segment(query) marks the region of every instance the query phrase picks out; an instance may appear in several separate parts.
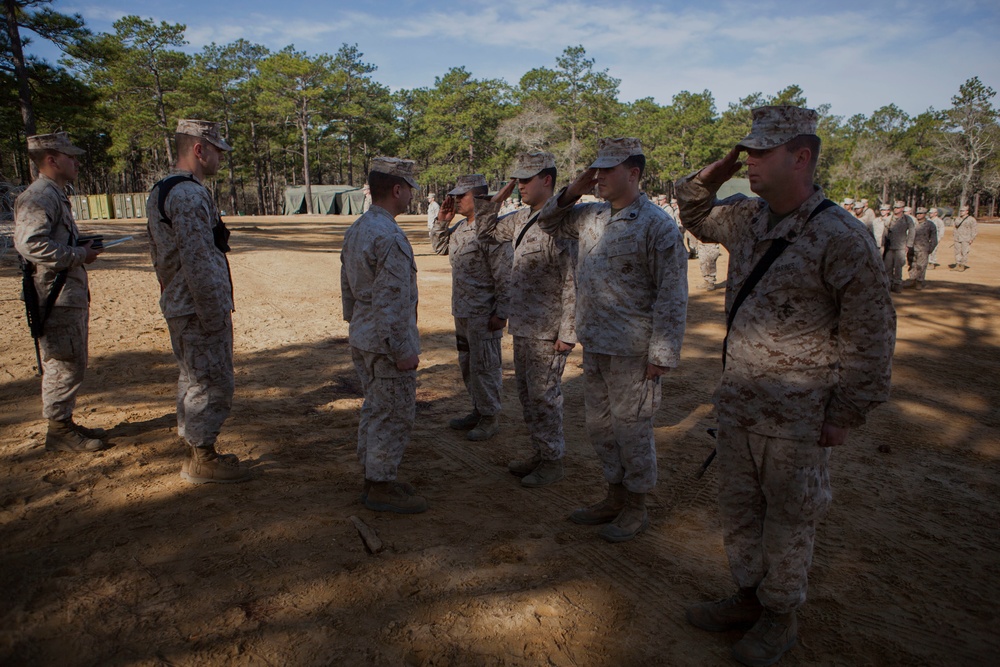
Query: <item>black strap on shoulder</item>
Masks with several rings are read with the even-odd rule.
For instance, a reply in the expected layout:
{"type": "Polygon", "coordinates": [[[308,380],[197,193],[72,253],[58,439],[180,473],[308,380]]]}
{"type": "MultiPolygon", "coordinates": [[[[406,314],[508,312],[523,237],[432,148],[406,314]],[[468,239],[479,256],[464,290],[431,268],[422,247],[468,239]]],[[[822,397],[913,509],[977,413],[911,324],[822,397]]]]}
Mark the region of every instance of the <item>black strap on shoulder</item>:
{"type": "Polygon", "coordinates": [[[514,250],[518,247],[529,229],[533,226],[539,217],[540,211],[538,211],[531,217],[527,223],[522,229],[517,238],[514,244],[514,250]]]}
{"type": "Polygon", "coordinates": [[[158,201],[157,203],[161,221],[168,226],[172,226],[172,222],[165,212],[165,205],[167,197],[172,189],[177,185],[186,181],[197,182],[193,177],[183,174],[176,174],[167,177],[159,181],[154,187],[158,187],[158,201]]]}
{"type": "MultiPolygon", "coordinates": [[[[787,239],[779,238],[774,240],[752,271],[738,293],[728,314],[726,336],[723,343],[723,352],[722,357],[723,369],[725,369],[729,334],[737,313],[743,303],[747,299],[754,288],[776,260],[790,243],[787,239]]],[[[832,200],[825,199],[814,209],[806,222],[810,221],[823,210],[836,205],[832,200]]]]}
{"type": "MultiPolygon", "coordinates": [[[[172,227],[172,221],[165,211],[165,205],[167,197],[172,189],[177,185],[183,182],[197,182],[194,177],[183,174],[177,174],[167,177],[158,182],[154,187],[158,187],[157,204],[161,222],[172,227]]],[[[213,240],[216,247],[223,253],[228,253],[231,249],[228,243],[231,233],[222,220],[220,216],[213,228],[213,240]]]]}

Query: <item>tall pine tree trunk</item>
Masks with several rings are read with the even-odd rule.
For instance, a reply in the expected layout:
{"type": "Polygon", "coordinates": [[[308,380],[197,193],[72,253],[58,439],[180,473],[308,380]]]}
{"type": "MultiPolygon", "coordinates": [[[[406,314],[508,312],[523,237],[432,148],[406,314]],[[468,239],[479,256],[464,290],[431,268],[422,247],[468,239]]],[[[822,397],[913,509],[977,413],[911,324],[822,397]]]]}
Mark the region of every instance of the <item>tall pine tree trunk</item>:
{"type": "MultiPolygon", "coordinates": [[[[19,103],[26,137],[37,134],[34,111],[29,82],[17,20],[17,7],[14,0],[4,0],[6,20],[6,26],[18,87],[19,103]]],[[[29,159],[29,167],[32,180],[37,177],[37,168],[29,159]]]]}
{"type": "Polygon", "coordinates": [[[256,122],[251,119],[250,123],[251,143],[253,154],[254,177],[256,182],[257,204],[257,214],[265,214],[264,191],[264,177],[261,167],[261,160],[258,142],[256,134],[256,122]]]}
{"type": "Polygon", "coordinates": [[[309,214],[314,214],[313,209],[311,183],[309,164],[309,153],[307,127],[304,123],[300,127],[302,137],[303,173],[303,178],[305,187],[306,211],[309,214]]]}
{"type": "Polygon", "coordinates": [[[352,133],[348,124],[347,141],[347,175],[348,185],[353,186],[353,160],[352,133]]]}
{"type": "Polygon", "coordinates": [[[158,70],[154,69],[153,71],[156,89],[157,109],[164,135],[165,146],[168,164],[167,166],[168,170],[174,165],[174,159],[172,151],[171,139],[167,122],[165,107],[164,96],[158,70]]]}

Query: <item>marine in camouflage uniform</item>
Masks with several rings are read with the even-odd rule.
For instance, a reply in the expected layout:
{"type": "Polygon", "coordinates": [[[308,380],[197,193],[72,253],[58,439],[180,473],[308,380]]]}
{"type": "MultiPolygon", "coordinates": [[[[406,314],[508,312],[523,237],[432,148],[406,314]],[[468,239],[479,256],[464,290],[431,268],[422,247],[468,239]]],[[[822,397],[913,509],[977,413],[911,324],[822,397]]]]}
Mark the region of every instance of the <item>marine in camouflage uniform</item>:
{"type": "Polygon", "coordinates": [[[698,254],[700,269],[704,281],[703,285],[704,289],[711,291],[717,289],[717,261],[721,253],[721,248],[719,244],[698,242],[698,254]]]}
{"type": "Polygon", "coordinates": [[[437,218],[437,215],[440,209],[440,205],[436,200],[436,194],[432,192],[427,195],[428,208],[427,209],[427,222],[428,234],[433,227],[434,222],[437,218]]]}
{"type": "Polygon", "coordinates": [[[878,251],[880,256],[884,257],[889,225],[891,221],[892,215],[891,207],[887,204],[880,205],[880,214],[872,224],[871,232],[875,240],[878,251]]]}
{"type": "Polygon", "coordinates": [[[596,161],[569,186],[547,201],[539,216],[538,226],[556,238],[578,239],[576,319],[576,334],[584,349],[585,396],[587,428],[609,486],[608,498],[598,504],[576,511],[570,518],[581,524],[611,523],[600,534],[611,541],[629,540],[648,525],[644,496],[657,485],[657,464],[652,419],[661,399],[660,375],[679,363],[687,306],[686,251],[678,228],[666,213],[639,192],[638,185],[645,163],[640,142],[635,138],[601,139],[596,161]],[[596,185],[605,202],[576,204],[578,198],[596,185]]]}
{"type": "Polygon", "coordinates": [[[963,271],[968,270],[968,257],[971,246],[978,233],[978,224],[976,219],[969,214],[969,208],[966,204],[960,208],[960,213],[955,219],[953,229],[953,243],[955,251],[955,265],[951,266],[952,270],[963,271]]]}
{"type": "Polygon", "coordinates": [[[929,268],[934,269],[940,265],[937,259],[937,253],[943,242],[946,228],[944,221],[940,216],[937,208],[930,208],[928,214],[928,219],[935,225],[936,231],[937,244],[932,251],[929,257],[928,262],[929,268]]]}
{"type": "Polygon", "coordinates": [[[177,169],[153,187],[146,203],[151,260],[161,289],[159,305],[167,324],[179,373],[176,405],[178,434],[191,448],[181,470],[182,478],[192,483],[218,482],[228,483],[249,479],[249,471],[241,467],[234,454],[220,455],[215,450],[216,441],[231,410],[235,386],[233,359],[233,291],[225,242],[216,238],[224,227],[214,200],[201,181],[217,172],[223,153],[232,149],[220,135],[217,123],[201,120],[181,119],[174,134],[178,147],[177,169]],[[163,216],[160,211],[160,192],[169,178],[175,182],[163,202],[163,216]]]}
{"type": "Polygon", "coordinates": [[[553,239],[536,225],[541,207],[551,195],[556,175],[554,156],[546,152],[532,152],[519,155],[509,183],[493,201],[477,203],[476,226],[481,242],[513,243],[513,263],[510,280],[509,331],[513,336],[516,381],[524,418],[530,432],[533,455],[524,461],[512,461],[508,467],[512,473],[522,477],[522,486],[539,487],[558,481],[564,476],[562,462],[565,452],[561,379],[569,352],[575,344],[575,289],[574,272],[578,245],[571,239],[553,239]],[[530,205],[498,218],[501,203],[519,182],[523,201],[530,205]]]}
{"type": "Polygon", "coordinates": [[[785,106],[754,109],[751,133],[723,159],[675,184],[686,224],[702,240],[722,243],[730,253],[727,312],[750,274],[776,238],[790,242],[742,304],[729,332],[727,361],[714,398],[720,424],[717,446],[719,465],[719,499],[725,546],[738,592],[729,599],[688,608],[688,621],[701,628],[716,631],[751,628],[732,652],[744,664],[772,664],[795,643],[797,635],[796,609],[805,601],[816,527],[831,502],[828,466],[829,447],[843,443],[849,429],[862,425],[869,410],[888,399],[896,322],[886,276],[874,243],[863,224],[837,205],[812,216],[826,197],[812,182],[820,143],[815,134],[818,115],[812,110],[785,106]],[[750,184],[762,199],[737,195],[718,201],[714,193],[740,169],[739,150],[746,150],[750,184]]]}
{"type": "Polygon", "coordinates": [[[890,279],[892,291],[897,292],[902,291],[902,271],[905,264],[908,249],[912,248],[915,226],[913,219],[903,212],[904,204],[900,201],[896,201],[893,208],[893,216],[888,226],[887,239],[883,257],[885,270],[890,279]]]}
{"type": "Polygon", "coordinates": [[[413,161],[379,157],[372,161],[369,180],[374,203],[345,233],[341,257],[341,286],[344,319],[349,322],[349,339],[353,359],[365,396],[359,421],[357,454],[363,470],[365,482],[363,501],[371,510],[416,513],[426,510],[427,502],[415,494],[409,485],[396,484],[397,472],[410,438],[415,415],[416,369],[420,347],[417,319],[418,296],[415,263],[412,248],[405,234],[395,221],[395,216],[405,211],[417,186],[413,172],[413,161]]]}
{"type": "Polygon", "coordinates": [[[52,451],[89,452],[105,448],[102,429],[89,429],[73,422],[77,394],[83,381],[88,361],[89,301],[88,275],[84,265],[95,260],[100,251],[92,248],[92,242],[78,245],[79,230],[73,218],[71,206],[64,190],[65,185],[76,178],[79,165],[77,156],[85,152],[73,145],[65,132],[28,137],[29,156],[39,169],[38,178],[15,199],[14,247],[32,270],[35,289],[42,312],[59,273],[65,272],[65,282],[50,312],[39,313],[47,319],[39,343],[43,415],[48,421],[45,449],[52,451]]]}
{"type": "Polygon", "coordinates": [[[877,217],[878,217],[874,210],[870,207],[867,199],[861,199],[860,203],[862,210],[860,218],[865,225],[870,229],[871,229],[877,217]]]}
{"type": "Polygon", "coordinates": [[[917,212],[916,228],[914,234],[914,259],[911,266],[910,277],[914,282],[915,289],[921,290],[925,287],[926,273],[930,255],[936,248],[938,244],[937,230],[935,225],[931,220],[926,219],[927,209],[923,207],[918,207],[917,212]]]}
{"type": "Polygon", "coordinates": [[[512,262],[512,244],[480,240],[474,222],[476,211],[476,196],[486,194],[487,186],[483,175],[474,174],[460,177],[454,189],[450,191],[431,232],[432,247],[437,254],[449,256],[452,272],[452,313],[455,319],[457,347],[462,376],[474,409],[468,416],[451,421],[450,427],[467,431],[467,438],[474,440],[485,440],[497,433],[501,408],[502,374],[501,340],[509,311],[508,292],[512,262]],[[468,216],[449,228],[456,210],[457,199],[460,213],[468,216]]]}

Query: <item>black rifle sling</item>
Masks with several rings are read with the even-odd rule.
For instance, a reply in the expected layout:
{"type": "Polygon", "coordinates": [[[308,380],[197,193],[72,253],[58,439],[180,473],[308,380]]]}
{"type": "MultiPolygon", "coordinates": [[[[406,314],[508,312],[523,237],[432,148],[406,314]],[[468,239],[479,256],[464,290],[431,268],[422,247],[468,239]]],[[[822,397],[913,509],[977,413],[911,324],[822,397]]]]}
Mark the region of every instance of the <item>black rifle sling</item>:
{"type": "MultiPolygon", "coordinates": [[[[161,221],[168,226],[172,226],[172,222],[165,212],[165,205],[167,197],[172,189],[177,185],[186,181],[197,182],[195,178],[182,174],[177,174],[167,177],[158,182],[154,187],[158,187],[158,209],[161,221]]],[[[226,255],[231,249],[228,243],[231,233],[219,216],[212,230],[213,234],[213,243],[224,255],[229,276],[231,291],[231,296],[234,304],[233,284],[230,265],[226,255]]]]}
{"type": "MultiPolygon", "coordinates": [[[[727,354],[728,337],[737,313],[740,307],[774,262],[791,243],[782,237],[774,240],[752,271],[735,298],[727,318],[727,329],[723,344],[722,364],[725,370],[727,354]]],[[[823,210],[836,205],[833,201],[825,198],[812,212],[806,222],[810,221],[823,210]]]]}
{"type": "MultiPolygon", "coordinates": [[[[165,212],[165,205],[167,197],[172,189],[177,185],[186,181],[197,182],[193,177],[181,174],[177,174],[163,179],[158,183],[158,209],[161,221],[168,226],[172,226],[172,222],[165,212]]],[[[223,253],[228,253],[231,249],[228,244],[231,233],[225,225],[220,216],[213,228],[213,240],[216,247],[223,253]]]]}
{"type": "Polygon", "coordinates": [[[519,246],[527,232],[531,227],[537,221],[540,211],[532,216],[527,223],[522,229],[517,238],[514,244],[514,250],[519,246]]]}
{"type": "Polygon", "coordinates": [[[29,330],[33,338],[38,339],[43,335],[45,324],[66,283],[69,269],[63,269],[57,273],[46,297],[44,305],[40,303],[34,280],[36,266],[24,257],[19,255],[22,271],[22,297],[25,303],[29,330]]]}

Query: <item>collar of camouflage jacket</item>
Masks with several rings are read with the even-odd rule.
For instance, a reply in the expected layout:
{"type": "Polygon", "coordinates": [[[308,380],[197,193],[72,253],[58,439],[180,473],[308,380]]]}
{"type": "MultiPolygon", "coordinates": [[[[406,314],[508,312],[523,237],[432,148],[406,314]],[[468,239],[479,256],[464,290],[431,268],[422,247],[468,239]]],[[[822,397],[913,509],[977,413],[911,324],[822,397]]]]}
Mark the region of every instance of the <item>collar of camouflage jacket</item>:
{"type": "MultiPolygon", "coordinates": [[[[614,215],[610,218],[609,222],[613,222],[621,219],[632,220],[637,218],[643,206],[650,202],[645,194],[640,194],[637,199],[614,215]]],[[[610,211],[610,203],[609,208],[610,211]]]]}
{"type": "Polygon", "coordinates": [[[190,171],[186,170],[176,169],[172,169],[168,175],[169,176],[180,175],[184,175],[189,176],[195,180],[199,185],[203,185],[202,181],[190,171]]]}
{"type": "Polygon", "coordinates": [[[768,230],[769,207],[765,201],[753,223],[756,236],[762,240],[772,240],[778,238],[783,238],[790,242],[794,242],[801,234],[804,226],[815,208],[826,198],[822,189],[814,185],[815,190],[813,194],[802,203],[799,208],[787,215],[776,224],[772,230],[768,230]]]}
{"type": "Polygon", "coordinates": [[[60,198],[68,199],[65,189],[59,186],[57,182],[44,174],[40,173],[38,175],[38,180],[42,181],[46,185],[44,186],[54,189],[59,194],[60,198]]]}

